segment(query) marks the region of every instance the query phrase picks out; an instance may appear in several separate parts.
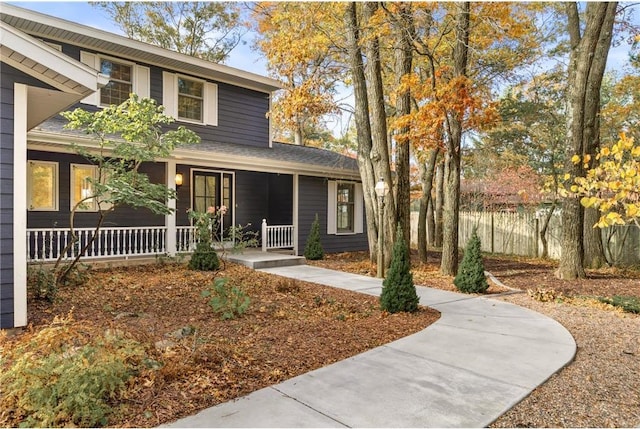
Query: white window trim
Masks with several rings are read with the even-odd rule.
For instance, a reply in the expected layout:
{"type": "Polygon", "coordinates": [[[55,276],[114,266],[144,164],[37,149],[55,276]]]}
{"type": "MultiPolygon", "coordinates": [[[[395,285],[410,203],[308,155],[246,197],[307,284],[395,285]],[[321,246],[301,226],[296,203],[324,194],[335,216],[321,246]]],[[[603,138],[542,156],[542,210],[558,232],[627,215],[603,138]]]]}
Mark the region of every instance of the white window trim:
{"type": "Polygon", "coordinates": [[[163,74],[163,104],[165,108],[164,114],[172,117],[181,122],[202,125],[218,126],[218,85],[214,83],[201,79],[186,75],[173,73],[164,71],[163,74]],[[178,103],[179,97],[178,82],[178,78],[199,82],[203,82],[203,120],[201,121],[178,117],[178,103]]]}
{"type": "Polygon", "coordinates": [[[349,235],[362,234],[364,231],[364,213],[362,184],[358,182],[329,180],[327,183],[328,188],[327,213],[327,235],[349,235]],[[337,227],[337,193],[338,183],[346,183],[355,185],[354,188],[354,231],[344,232],[338,232],[337,227]]]}
{"type": "Polygon", "coordinates": [[[33,160],[28,161],[27,188],[28,211],[59,211],[59,165],[57,162],[33,160]],[[53,195],[52,194],[53,207],[49,208],[35,208],[32,204],[32,196],[33,188],[31,167],[36,164],[49,165],[54,167],[54,173],[52,189],[53,195]]]}
{"type": "MultiPolygon", "coordinates": [[[[132,66],[132,92],[136,94],[141,98],[150,98],[150,68],[145,66],[140,65],[134,62],[123,59],[101,54],[97,54],[84,51],[81,51],[80,56],[81,62],[93,68],[99,72],[101,69],[101,60],[103,59],[132,66]]],[[[94,105],[102,108],[107,106],[100,104],[101,96],[101,91],[99,90],[82,100],[83,103],[94,105]]]]}

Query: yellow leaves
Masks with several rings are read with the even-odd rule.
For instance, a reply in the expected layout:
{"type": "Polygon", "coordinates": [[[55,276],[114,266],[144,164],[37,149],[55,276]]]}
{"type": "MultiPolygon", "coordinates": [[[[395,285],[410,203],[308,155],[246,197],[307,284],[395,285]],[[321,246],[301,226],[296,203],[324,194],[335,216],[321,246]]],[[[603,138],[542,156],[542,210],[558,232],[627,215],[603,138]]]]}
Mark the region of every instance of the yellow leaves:
{"type": "Polygon", "coordinates": [[[579,163],[581,158],[580,157],[579,155],[575,154],[571,159],[571,160],[574,165],[579,163]]]}
{"type": "Polygon", "coordinates": [[[580,201],[583,206],[587,208],[594,206],[598,202],[598,198],[594,197],[582,197],[580,201]]]}
{"type": "MultiPolygon", "coordinates": [[[[587,172],[586,177],[576,177],[571,188],[573,194],[582,196],[580,202],[585,207],[596,207],[603,214],[595,227],[605,227],[630,223],[637,223],[640,218],[640,146],[635,146],[633,138],[629,138],[621,132],[619,141],[609,147],[602,147],[597,155],[598,164],[587,172]]],[[[576,155],[571,160],[577,164],[582,160],[576,155]]]]}

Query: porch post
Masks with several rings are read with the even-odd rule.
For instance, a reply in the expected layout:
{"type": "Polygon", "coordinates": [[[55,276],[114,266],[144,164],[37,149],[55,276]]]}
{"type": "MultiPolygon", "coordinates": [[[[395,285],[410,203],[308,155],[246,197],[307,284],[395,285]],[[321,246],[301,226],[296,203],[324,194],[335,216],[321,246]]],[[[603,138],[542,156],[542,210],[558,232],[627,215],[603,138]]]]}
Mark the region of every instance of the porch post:
{"type": "MultiPolygon", "coordinates": [[[[167,203],[168,207],[173,210],[171,213],[165,216],[166,236],[166,251],[169,256],[175,256],[177,250],[176,227],[176,199],[170,199],[167,203]]],[[[175,160],[167,160],[165,166],[167,182],[167,188],[176,189],[175,179],[176,171],[176,164],[175,160]]]]}
{"type": "Polygon", "coordinates": [[[27,326],[27,251],[26,247],[27,233],[27,198],[26,194],[27,172],[27,114],[28,86],[21,84],[14,84],[14,120],[13,141],[14,145],[13,152],[13,280],[14,284],[13,301],[14,327],[27,326]]]}
{"type": "Polygon", "coordinates": [[[263,219],[262,222],[261,230],[262,236],[262,251],[265,252],[267,251],[267,243],[268,239],[267,234],[267,223],[266,219],[263,219]]]}
{"type": "Polygon", "coordinates": [[[299,256],[298,247],[298,230],[299,232],[298,223],[298,214],[299,196],[299,174],[294,172],[293,177],[293,195],[292,200],[293,210],[293,214],[292,218],[293,222],[293,252],[295,256],[299,256]]]}

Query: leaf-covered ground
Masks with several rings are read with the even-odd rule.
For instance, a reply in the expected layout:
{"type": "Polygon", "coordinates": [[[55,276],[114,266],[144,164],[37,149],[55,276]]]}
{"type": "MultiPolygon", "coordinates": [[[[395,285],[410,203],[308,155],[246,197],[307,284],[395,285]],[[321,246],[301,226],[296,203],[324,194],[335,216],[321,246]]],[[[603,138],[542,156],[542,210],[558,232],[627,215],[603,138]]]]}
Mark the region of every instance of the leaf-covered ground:
{"type": "MultiPolygon", "coordinates": [[[[23,341],[51,322],[55,316],[65,316],[71,312],[83,331],[99,334],[108,329],[116,329],[143,343],[151,360],[162,362],[162,367],[141,372],[121,398],[113,403],[115,411],[108,422],[108,426],[150,427],[159,425],[346,358],[423,329],[438,319],[439,313],[422,307],[416,314],[387,314],[381,311],[376,297],[260,273],[238,265],[227,264],[226,270],[218,275],[226,277],[250,297],[251,303],[246,313],[239,318],[223,321],[211,310],[201,292],[214,280],[214,274],[187,270],[184,265],[158,265],[92,270],[81,286],[61,288],[54,304],[29,299],[29,329],[14,337],[0,339],[0,346],[11,347],[12,342],[23,341]],[[182,329],[187,335],[177,335],[182,329]]],[[[0,410],[0,425],[17,426],[20,422],[11,420],[11,410],[0,410]]]]}

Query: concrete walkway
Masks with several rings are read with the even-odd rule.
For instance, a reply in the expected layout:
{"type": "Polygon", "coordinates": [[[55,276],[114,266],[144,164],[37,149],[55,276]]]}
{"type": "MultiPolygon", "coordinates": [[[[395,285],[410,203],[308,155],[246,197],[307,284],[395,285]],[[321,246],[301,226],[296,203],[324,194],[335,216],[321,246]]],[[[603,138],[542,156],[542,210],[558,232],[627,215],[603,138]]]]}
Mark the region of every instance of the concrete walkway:
{"type": "MultiPolygon", "coordinates": [[[[353,357],[255,392],[245,397],[216,406],[168,425],[172,427],[486,427],[556,372],[572,361],[576,351],[575,341],[567,330],[554,320],[524,308],[497,300],[471,296],[423,287],[417,287],[420,303],[441,311],[441,318],[423,331],[353,357]]],[[[270,273],[374,295],[380,295],[382,280],[374,278],[301,265],[262,270],[270,273]]]]}

